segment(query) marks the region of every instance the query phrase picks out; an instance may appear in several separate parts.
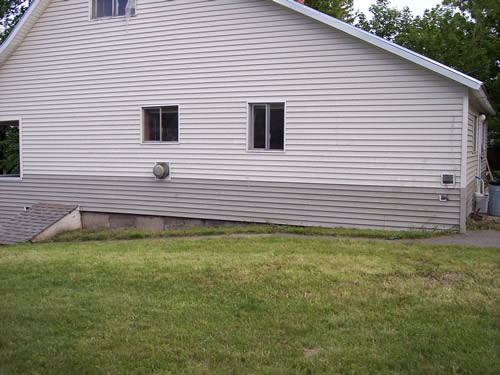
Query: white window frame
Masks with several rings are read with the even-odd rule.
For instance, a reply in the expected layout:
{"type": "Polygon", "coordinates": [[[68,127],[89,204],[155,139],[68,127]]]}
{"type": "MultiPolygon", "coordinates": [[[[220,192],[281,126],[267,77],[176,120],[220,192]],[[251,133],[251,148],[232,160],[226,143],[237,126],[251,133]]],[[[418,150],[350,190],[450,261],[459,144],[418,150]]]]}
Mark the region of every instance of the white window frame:
{"type": "Polygon", "coordinates": [[[473,127],[472,132],[473,130],[472,139],[472,153],[475,154],[478,152],[479,146],[478,148],[479,134],[479,117],[476,115],[475,114],[473,121],[473,127]]]}
{"type": "Polygon", "coordinates": [[[0,174],[0,183],[5,182],[18,182],[23,180],[23,154],[22,125],[22,117],[0,117],[0,122],[18,122],[19,134],[19,155],[20,167],[19,176],[6,176],[2,177],[0,174]]]}
{"type": "MultiPolygon", "coordinates": [[[[163,104],[159,105],[149,105],[140,107],[140,128],[141,144],[146,145],[177,145],[181,143],[181,106],[178,104],[163,104]],[[150,109],[161,108],[164,107],[177,107],[178,111],[178,141],[146,141],[144,138],[145,134],[144,129],[144,109],[150,109]]],[[[161,111],[160,113],[160,130],[161,128],[161,111]]],[[[161,133],[160,138],[161,140],[161,133]]]]}
{"type": "MultiPolygon", "coordinates": [[[[271,100],[265,100],[246,102],[247,110],[246,151],[250,153],[286,153],[287,144],[286,139],[287,141],[287,102],[284,100],[278,100],[275,99],[271,100]],[[266,129],[268,129],[269,123],[269,107],[273,104],[282,104],[284,107],[284,125],[283,146],[282,150],[271,149],[265,148],[253,148],[253,105],[266,105],[266,111],[267,115],[266,124],[266,129]]],[[[266,144],[268,141],[266,138],[266,144]]]]}
{"type": "MultiPolygon", "coordinates": [[[[89,0],[89,9],[88,13],[89,21],[97,21],[115,19],[120,19],[125,18],[128,16],[126,15],[116,15],[101,17],[94,17],[94,4],[96,0],[89,0]]],[[[134,14],[129,17],[135,17],[137,14],[137,0],[136,0],[135,9],[134,7],[135,11],[134,14]]],[[[115,1],[117,0],[113,0],[112,5],[112,11],[114,14],[115,1]]]]}

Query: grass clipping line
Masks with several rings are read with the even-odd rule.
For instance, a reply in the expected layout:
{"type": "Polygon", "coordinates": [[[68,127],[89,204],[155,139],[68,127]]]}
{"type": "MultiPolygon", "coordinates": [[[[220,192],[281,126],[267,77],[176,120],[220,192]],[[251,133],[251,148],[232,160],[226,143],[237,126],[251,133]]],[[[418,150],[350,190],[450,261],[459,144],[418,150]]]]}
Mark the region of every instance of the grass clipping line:
{"type": "Polygon", "coordinates": [[[320,236],[366,238],[392,240],[415,239],[420,239],[433,237],[450,233],[436,230],[430,231],[395,231],[366,229],[336,228],[302,227],[275,225],[243,225],[239,226],[219,226],[215,227],[197,226],[179,229],[162,231],[154,231],[142,230],[134,228],[91,230],[84,230],[62,234],[48,241],[51,242],[95,241],[128,240],[154,238],[167,238],[245,234],[289,234],[309,236],[320,236]]]}

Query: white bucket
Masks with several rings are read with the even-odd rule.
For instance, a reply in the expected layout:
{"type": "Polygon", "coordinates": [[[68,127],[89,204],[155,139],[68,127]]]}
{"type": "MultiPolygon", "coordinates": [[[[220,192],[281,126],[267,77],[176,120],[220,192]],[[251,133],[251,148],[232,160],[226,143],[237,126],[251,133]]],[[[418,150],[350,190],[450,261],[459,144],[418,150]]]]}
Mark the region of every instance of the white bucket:
{"type": "Polygon", "coordinates": [[[474,193],[475,207],[475,211],[479,211],[479,213],[488,213],[488,195],[483,194],[479,193],[475,192],[477,193],[474,193]]]}

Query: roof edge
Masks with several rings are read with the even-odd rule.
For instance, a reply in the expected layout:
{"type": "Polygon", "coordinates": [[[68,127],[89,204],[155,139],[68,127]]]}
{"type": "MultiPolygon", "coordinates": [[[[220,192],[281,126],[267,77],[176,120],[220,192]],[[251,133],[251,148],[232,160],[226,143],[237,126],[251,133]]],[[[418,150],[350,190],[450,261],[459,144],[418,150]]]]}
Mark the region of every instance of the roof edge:
{"type": "Polygon", "coordinates": [[[495,115],[496,114],[496,110],[491,103],[488,98],[488,95],[486,90],[483,85],[483,87],[479,90],[469,90],[470,95],[474,96],[473,97],[482,108],[485,112],[491,115],[495,115]]]}
{"type": "Polygon", "coordinates": [[[473,90],[482,90],[483,82],[436,61],[370,33],[311,8],[294,0],[272,0],[273,2],[298,12],[311,18],[366,42],[412,62],[459,83],[473,90]]]}
{"type": "Polygon", "coordinates": [[[8,36],[0,46],[0,66],[7,60],[10,55],[17,47],[20,44],[31,27],[36,21],[39,15],[44,11],[50,0],[34,0],[25,13],[8,36]]]}

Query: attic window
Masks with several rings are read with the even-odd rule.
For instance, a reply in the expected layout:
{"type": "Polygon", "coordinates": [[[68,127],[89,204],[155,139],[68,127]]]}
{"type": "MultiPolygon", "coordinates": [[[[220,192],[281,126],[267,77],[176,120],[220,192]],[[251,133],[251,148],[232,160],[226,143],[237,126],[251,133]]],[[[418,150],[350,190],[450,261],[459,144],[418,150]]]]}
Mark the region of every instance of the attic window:
{"type": "Polygon", "coordinates": [[[20,150],[19,121],[0,121],[0,178],[20,177],[20,150]]]}
{"type": "Polygon", "coordinates": [[[105,18],[125,16],[135,16],[135,0],[92,0],[92,11],[93,19],[105,18]]]}

